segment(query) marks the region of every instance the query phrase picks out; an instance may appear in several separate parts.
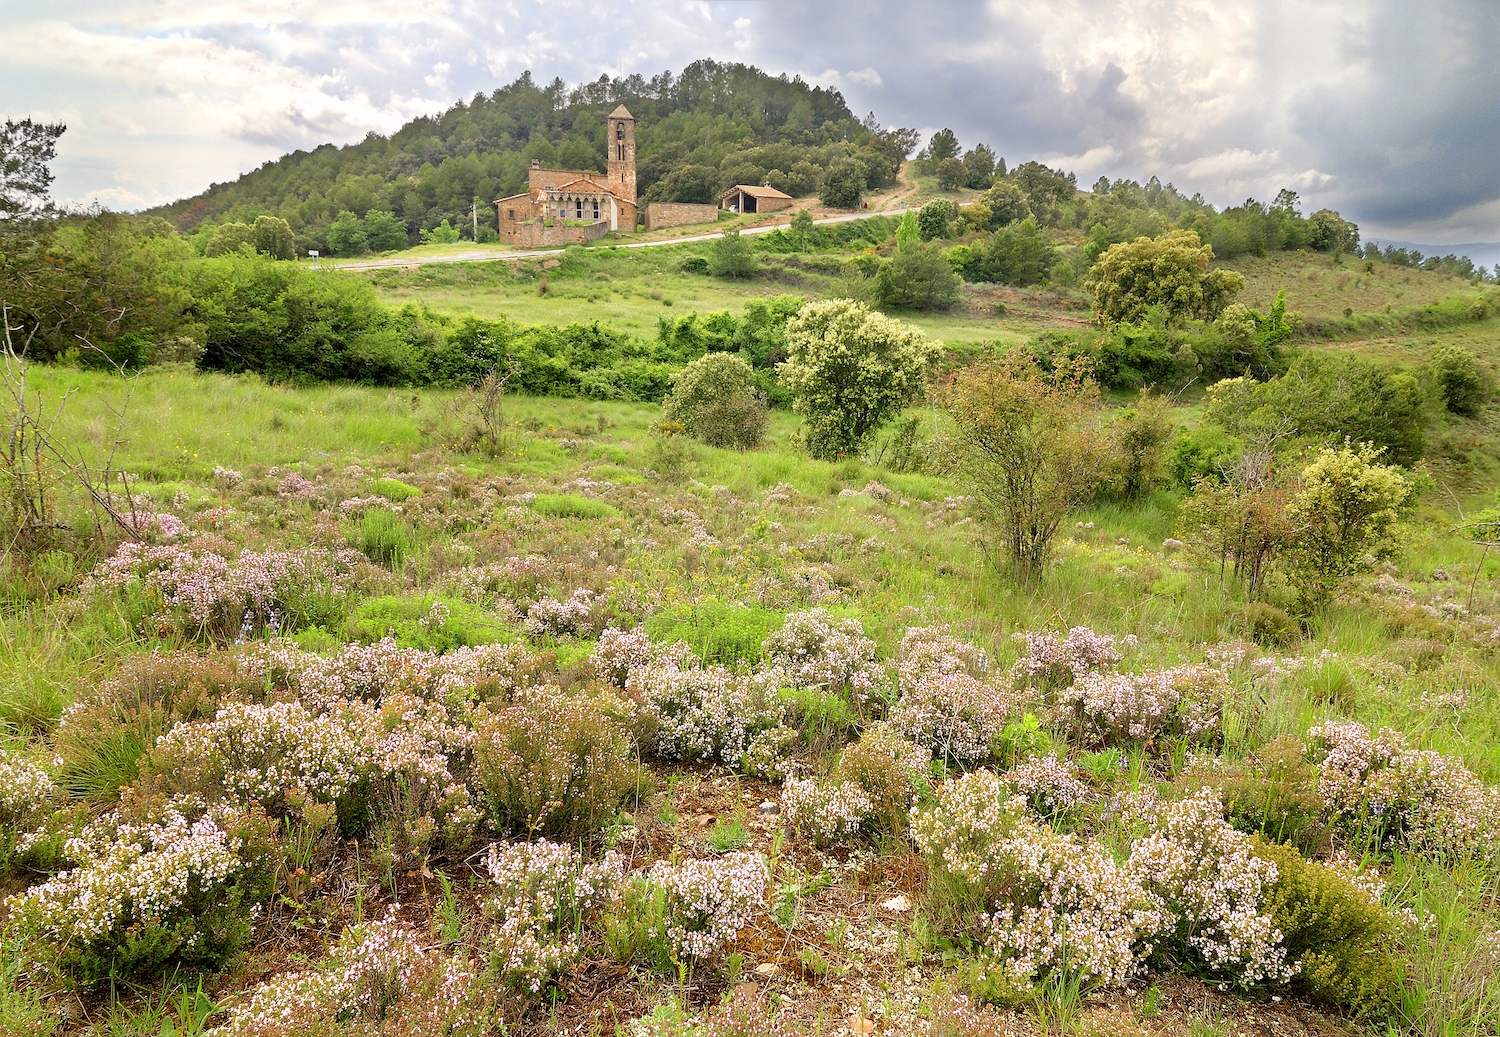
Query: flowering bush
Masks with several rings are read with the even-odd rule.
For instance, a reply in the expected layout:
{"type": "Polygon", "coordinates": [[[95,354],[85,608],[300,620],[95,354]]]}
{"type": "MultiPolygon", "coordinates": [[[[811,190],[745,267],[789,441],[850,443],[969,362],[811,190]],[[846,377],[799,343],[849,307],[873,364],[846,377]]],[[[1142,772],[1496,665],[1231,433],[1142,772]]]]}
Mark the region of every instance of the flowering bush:
{"type": "Polygon", "coordinates": [[[722,666],[683,666],[674,658],[661,658],[646,666],[632,669],[627,680],[627,693],[639,704],[637,737],[646,751],[664,759],[682,761],[711,761],[761,774],[773,771],[778,759],[774,748],[786,740],[782,704],[763,678],[734,675],[722,666]]]}
{"type": "Polygon", "coordinates": [[[1086,674],[1058,692],[1059,710],[1072,720],[1081,738],[1094,745],[1121,745],[1177,736],[1200,742],[1216,735],[1229,684],[1222,672],[1203,664],[1135,674],[1086,674]]]}
{"type": "Polygon", "coordinates": [[[624,688],[630,670],[635,667],[646,666],[656,655],[645,629],[639,628],[627,631],[611,627],[604,630],[598,637],[591,659],[594,672],[618,687],[624,688]]]}
{"type": "Polygon", "coordinates": [[[789,778],[785,783],[782,795],[782,811],[787,820],[800,832],[821,846],[834,845],[857,834],[864,819],[874,812],[875,804],[871,797],[856,784],[840,782],[820,782],[811,778],[803,779],[789,778]]]}
{"type": "Polygon", "coordinates": [[[712,958],[728,945],[763,906],[769,874],[765,861],[758,853],[734,852],[713,860],[693,859],[674,864],[667,861],[657,861],[646,875],[646,881],[664,896],[664,936],[677,957],[684,961],[702,961],[712,958]]]}
{"type": "Polygon", "coordinates": [[[793,687],[817,687],[846,694],[856,703],[864,702],[884,680],[884,671],[876,658],[876,643],[865,635],[858,619],[835,620],[824,608],[788,614],[782,628],[766,638],[763,647],[764,657],[771,666],[779,668],[793,687]]]}
{"type": "Polygon", "coordinates": [[[464,600],[483,605],[490,605],[503,598],[531,598],[536,594],[539,587],[556,573],[557,566],[554,561],[537,555],[529,555],[524,557],[514,556],[487,565],[467,567],[449,574],[448,578],[464,600]]]}
{"type": "Polygon", "coordinates": [[[233,1006],[227,1023],[208,1032],[215,1037],[324,1037],[360,1035],[478,1037],[491,1033],[497,1022],[493,995],[474,962],[444,956],[424,947],[421,934],[397,920],[394,911],[386,919],[347,930],[334,948],[327,968],[288,973],[256,988],[247,999],[233,1006]]]}
{"type": "Polygon", "coordinates": [[[954,637],[941,627],[908,628],[903,636],[899,651],[898,672],[903,685],[915,684],[922,678],[936,674],[965,673],[973,677],[982,677],[988,672],[989,662],[987,654],[974,645],[954,637]]]}
{"type": "Polygon", "coordinates": [[[583,636],[590,631],[593,618],[593,592],[583,587],[574,591],[566,601],[558,601],[552,598],[541,598],[529,605],[523,625],[530,636],[537,638],[548,636],[583,636]]]}
{"type": "Polygon", "coordinates": [[[585,922],[620,892],[624,878],[623,865],[612,851],[598,864],[585,864],[573,848],[543,840],[533,843],[494,844],[489,849],[486,867],[498,892],[484,903],[486,912],[500,922],[490,944],[492,965],[504,982],[519,990],[538,995],[547,983],[560,974],[579,954],[578,932],[585,922]]]}
{"type": "Polygon", "coordinates": [[[205,638],[223,643],[263,630],[313,625],[327,620],[341,609],[359,556],[353,552],[289,551],[244,552],[233,562],[214,552],[179,546],[154,546],[129,541],[93,571],[88,581],[91,589],[119,594],[137,630],[163,633],[174,630],[192,638],[205,638]]]}
{"type": "Polygon", "coordinates": [[[0,876],[7,872],[13,859],[28,852],[39,834],[40,827],[46,820],[58,798],[58,789],[48,774],[29,760],[0,749],[0,876]]]}
{"type": "Polygon", "coordinates": [[[1115,987],[1127,981],[1151,951],[1162,922],[1161,903],[1101,846],[1024,822],[995,846],[994,869],[1001,889],[982,923],[987,949],[1002,961],[1011,978],[1024,986],[1050,971],[1064,972],[1083,982],[1115,987]]]}
{"type": "MultiPolygon", "coordinates": [[[[1025,653],[1013,667],[1012,675],[1024,682],[1050,690],[1064,687],[1092,673],[1113,667],[1121,661],[1122,655],[1113,636],[1097,634],[1088,627],[1073,627],[1063,639],[1053,634],[1025,632],[1017,635],[1025,644],[1025,653]]],[[[1135,639],[1133,635],[1126,639],[1126,647],[1133,647],[1135,639]]]]}
{"type": "Polygon", "coordinates": [[[912,830],[915,843],[929,860],[929,878],[940,913],[952,927],[973,930],[1005,967],[1010,978],[1025,986],[1052,969],[1067,972],[1082,980],[1114,985],[1124,982],[1148,953],[1161,922],[1160,903],[1102,847],[1057,834],[1026,819],[1024,804],[992,772],[982,770],[942,783],[934,806],[914,811],[912,830]]]}
{"type": "Polygon", "coordinates": [[[247,850],[248,818],[223,811],[202,814],[185,801],[175,801],[157,822],[134,822],[115,812],[90,824],[64,847],[66,855],[76,866],[8,901],[17,921],[51,947],[63,972],[80,983],[92,984],[150,972],[175,959],[191,966],[210,966],[220,962],[248,939],[250,904],[270,891],[263,863],[247,850]]]}
{"type": "Polygon", "coordinates": [[[1029,757],[1001,777],[1008,789],[1024,798],[1029,808],[1041,816],[1051,818],[1075,809],[1089,800],[1091,794],[1089,787],[1081,778],[1075,765],[1051,755],[1029,757]]]}
{"type": "Polygon", "coordinates": [[[1166,912],[1163,938],[1210,970],[1245,985],[1266,981],[1286,982],[1296,969],[1287,963],[1281,934],[1267,906],[1279,874],[1276,863],[1257,854],[1256,840],[1232,828],[1224,819],[1218,794],[1205,788],[1193,796],[1149,810],[1147,817],[1155,829],[1132,844],[1129,867],[1145,888],[1162,899],[1166,912]]]}
{"type": "Polygon", "coordinates": [[[584,834],[598,829],[612,814],[634,780],[629,734],[594,701],[549,687],[521,693],[513,704],[478,719],[474,756],[474,780],[482,791],[497,828],[506,829],[584,834]]]}
{"type": "Polygon", "coordinates": [[[179,724],[159,739],[149,758],[152,770],[176,792],[195,792],[211,800],[257,801],[275,814],[284,809],[289,791],[322,803],[334,802],[362,777],[374,751],[360,715],[352,703],[337,712],[312,713],[301,702],[280,702],[264,705],[233,702],[224,705],[213,719],[179,724]]]}
{"type": "Polygon", "coordinates": [[[991,746],[1003,732],[1007,718],[1016,714],[1019,705],[1015,697],[971,676],[966,671],[934,672],[922,675],[913,684],[903,684],[902,695],[889,714],[891,726],[905,738],[930,750],[934,756],[958,765],[971,765],[988,759],[992,751],[991,746]]]}
{"type": "Polygon", "coordinates": [[[1374,835],[1380,845],[1406,847],[1414,851],[1463,856],[1493,854],[1500,829],[1500,792],[1484,782],[1457,761],[1435,752],[1410,749],[1401,733],[1387,728],[1374,735],[1359,723],[1330,721],[1314,727],[1308,734],[1312,758],[1320,762],[1319,790],[1339,822],[1348,828],[1374,835]]]}

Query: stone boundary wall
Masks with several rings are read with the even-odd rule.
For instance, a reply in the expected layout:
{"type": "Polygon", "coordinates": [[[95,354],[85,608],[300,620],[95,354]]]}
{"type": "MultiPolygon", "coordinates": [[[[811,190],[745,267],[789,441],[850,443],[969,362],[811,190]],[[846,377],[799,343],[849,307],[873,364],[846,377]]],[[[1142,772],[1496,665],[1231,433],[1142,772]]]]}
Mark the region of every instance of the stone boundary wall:
{"type": "Polygon", "coordinates": [[[706,204],[686,203],[652,202],[646,206],[644,217],[646,230],[694,224],[711,223],[718,219],[719,206],[706,204]]]}
{"type": "Polygon", "coordinates": [[[585,225],[570,225],[558,224],[548,228],[540,219],[516,224],[511,236],[506,239],[508,243],[524,247],[545,247],[583,243],[603,238],[610,230],[609,221],[605,220],[585,225]]]}

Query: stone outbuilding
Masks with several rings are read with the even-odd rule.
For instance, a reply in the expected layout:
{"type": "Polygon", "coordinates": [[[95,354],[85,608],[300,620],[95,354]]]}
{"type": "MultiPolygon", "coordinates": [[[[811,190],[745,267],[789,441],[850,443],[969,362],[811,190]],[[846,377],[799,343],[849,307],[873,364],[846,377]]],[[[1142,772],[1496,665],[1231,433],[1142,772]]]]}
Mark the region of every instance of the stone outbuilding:
{"type": "Polygon", "coordinates": [[[767,213],[789,208],[795,201],[791,196],[768,186],[737,185],[720,194],[720,201],[724,208],[737,213],[767,213]]]}
{"type": "Polygon", "coordinates": [[[605,174],[596,171],[547,169],[534,160],[528,172],[528,192],[496,200],[500,240],[508,243],[532,247],[581,243],[600,238],[612,230],[635,231],[638,221],[635,151],[635,119],[622,103],[607,117],[608,153],[605,174]]]}

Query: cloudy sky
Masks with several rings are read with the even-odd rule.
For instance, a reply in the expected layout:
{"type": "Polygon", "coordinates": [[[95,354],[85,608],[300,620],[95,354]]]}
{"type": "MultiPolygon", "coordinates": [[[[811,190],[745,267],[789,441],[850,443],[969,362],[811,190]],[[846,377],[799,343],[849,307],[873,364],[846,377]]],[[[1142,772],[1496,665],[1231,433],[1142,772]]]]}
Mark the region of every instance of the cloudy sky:
{"type": "Polygon", "coordinates": [[[963,144],[986,141],[1012,162],[1035,157],[1071,168],[1086,186],[1099,176],[1162,177],[1224,205],[1294,187],[1310,205],[1336,207],[1371,235],[1441,243],[1500,240],[1500,3],[1490,0],[992,0],[988,2],[797,0],[650,3],[613,0],[0,0],[0,114],[66,120],[54,192],[59,199],[133,208],[188,195],[298,147],[351,142],[507,82],[524,70],[573,82],[610,74],[675,70],[701,56],[744,61],[840,88],[858,115],[873,110],[884,124],[955,128],[963,144]]]}

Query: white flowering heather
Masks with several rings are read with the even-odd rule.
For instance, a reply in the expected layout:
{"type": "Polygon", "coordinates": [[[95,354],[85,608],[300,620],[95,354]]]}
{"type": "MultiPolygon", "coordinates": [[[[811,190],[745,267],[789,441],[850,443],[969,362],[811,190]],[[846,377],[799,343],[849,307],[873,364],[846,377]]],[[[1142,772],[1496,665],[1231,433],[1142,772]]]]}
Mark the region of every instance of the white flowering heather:
{"type": "Polygon", "coordinates": [[[763,907],[769,875],[765,861],[758,853],[734,852],[713,860],[693,859],[677,864],[659,860],[647,873],[647,880],[662,891],[665,900],[666,936],[678,957],[684,960],[707,960],[725,948],[763,907]]]}
{"type": "Polygon", "coordinates": [[[366,511],[378,509],[387,509],[397,513],[401,510],[399,505],[393,505],[388,498],[378,495],[373,495],[368,497],[354,497],[345,499],[339,503],[338,508],[341,515],[350,518],[360,518],[366,511]]]}
{"type": "Polygon", "coordinates": [[[1232,828],[1224,819],[1218,792],[1205,788],[1193,796],[1157,807],[1148,817],[1156,829],[1133,844],[1128,867],[1148,891],[1160,897],[1168,914],[1165,927],[1211,970],[1245,985],[1266,981],[1286,982],[1296,970],[1286,963],[1282,935],[1265,909],[1267,899],[1279,876],[1276,864],[1255,855],[1253,838],[1232,828]]]}
{"type": "Polygon", "coordinates": [[[801,833],[810,838],[819,846],[835,845],[857,835],[863,822],[875,809],[874,799],[858,785],[846,782],[820,782],[812,778],[801,779],[789,778],[784,785],[781,802],[783,816],[801,833]]]}
{"type": "Polygon", "coordinates": [[[576,936],[582,922],[619,894],[624,878],[622,860],[611,850],[600,863],[586,864],[571,846],[541,840],[534,843],[492,844],[487,855],[487,869],[498,892],[484,904],[487,912],[500,922],[492,939],[492,962],[503,980],[516,989],[537,994],[571,964],[581,951],[576,936]]]}
{"type": "Polygon", "coordinates": [[[34,843],[38,828],[46,819],[57,799],[57,787],[47,773],[28,760],[0,749],[0,874],[9,866],[11,854],[24,854],[34,843]]]}
{"type": "Polygon", "coordinates": [[[112,973],[114,968],[149,967],[179,953],[208,953],[212,948],[199,947],[210,914],[221,907],[231,881],[250,866],[240,855],[241,843],[220,827],[224,817],[207,814],[191,821],[180,805],[168,809],[160,823],[132,823],[112,814],[93,822],[65,845],[65,854],[76,866],[8,900],[17,921],[57,948],[87,981],[112,973]]]}
{"type": "Polygon", "coordinates": [[[604,630],[598,637],[591,659],[594,672],[618,687],[624,688],[630,670],[634,667],[645,666],[655,657],[655,651],[643,628],[637,628],[627,631],[612,627],[604,630]]]}
{"type": "Polygon", "coordinates": [[[944,627],[919,627],[908,629],[903,636],[899,651],[898,671],[903,686],[914,684],[923,678],[937,674],[965,673],[974,677],[983,677],[989,669],[989,659],[985,652],[976,646],[953,636],[944,627]]]}
{"type": "Polygon", "coordinates": [[[487,565],[466,567],[449,574],[447,578],[463,599],[479,605],[490,605],[504,598],[532,598],[540,586],[557,575],[557,564],[539,555],[529,555],[524,557],[514,556],[487,565]]]}
{"type": "Polygon", "coordinates": [[[759,735],[782,727],[783,706],[761,677],[736,675],[721,666],[682,666],[674,658],[660,658],[645,666],[630,670],[626,690],[639,704],[646,749],[663,759],[683,761],[714,761],[738,768],[759,735]]]}
{"type": "Polygon", "coordinates": [[[1076,765],[1051,755],[1029,757],[1001,777],[1006,787],[1024,798],[1031,809],[1044,817],[1051,817],[1083,805],[1091,798],[1091,789],[1082,779],[1076,765]]]}
{"type": "Polygon", "coordinates": [[[315,1033],[356,1032],[398,1016],[410,1023],[406,1032],[459,1037],[478,1037],[491,1032],[497,1020],[481,1006],[487,1000],[472,962],[444,957],[423,947],[422,934],[397,919],[394,908],[387,918],[347,930],[332,951],[327,967],[282,975],[262,985],[232,1008],[227,1022],[207,1032],[214,1037],[288,1037],[315,1033]]]}
{"type": "Polygon", "coordinates": [[[865,701],[884,677],[884,669],[876,660],[876,643],[866,636],[858,619],[835,620],[824,608],[788,614],[783,626],[767,638],[762,647],[768,665],[781,669],[793,687],[817,687],[848,694],[854,701],[865,701]]]}
{"type": "Polygon", "coordinates": [[[991,772],[982,770],[942,783],[934,806],[913,811],[912,834],[917,846],[928,859],[932,878],[943,888],[957,893],[961,901],[979,906],[978,935],[1018,982],[1028,983],[1050,970],[1067,969],[1082,980],[1112,985],[1124,983],[1149,951],[1161,921],[1159,902],[1101,846],[1059,834],[1026,818],[1024,801],[991,772]]]}
{"type": "Polygon", "coordinates": [[[1001,734],[1008,719],[1018,712],[1019,704],[1013,693],[1002,691],[961,671],[951,672],[933,672],[920,676],[914,683],[903,686],[901,697],[889,712],[889,722],[896,731],[912,742],[930,750],[935,757],[958,764],[975,764],[988,759],[991,754],[990,746],[1001,734]]]}
{"type": "Polygon", "coordinates": [[[942,783],[936,790],[936,803],[928,807],[915,807],[912,812],[911,833],[917,848],[945,874],[968,886],[982,888],[988,880],[997,874],[1001,864],[993,855],[994,846],[1025,820],[1025,801],[1012,793],[992,771],[982,769],[942,783]]]}
{"type": "Polygon", "coordinates": [[[1136,674],[1112,673],[1088,673],[1058,692],[1058,707],[1076,726],[1081,736],[1092,744],[1114,745],[1155,740],[1164,737],[1184,737],[1198,742],[1215,736],[1230,684],[1221,671],[1205,665],[1190,665],[1136,674]]]}
{"type": "Polygon", "coordinates": [[[593,592],[585,588],[579,588],[574,591],[566,601],[558,601],[552,598],[541,598],[529,605],[523,625],[529,635],[535,638],[546,636],[575,636],[587,634],[593,611],[593,592]]]}
{"type": "Polygon", "coordinates": [[[1463,856],[1494,854],[1500,827],[1500,791],[1485,783],[1456,760],[1435,752],[1411,749],[1401,734],[1387,727],[1374,736],[1361,723],[1329,721],[1315,727],[1308,732],[1312,757],[1320,761],[1319,792],[1345,826],[1377,834],[1383,843],[1400,844],[1417,851],[1463,856]]]}
{"type": "Polygon", "coordinates": [[[314,715],[301,702],[282,702],[265,705],[231,702],[222,707],[213,720],[177,724],[158,740],[153,759],[165,773],[192,772],[182,775],[182,781],[244,801],[255,799],[273,810],[293,790],[320,802],[331,802],[346,792],[366,769],[375,749],[353,709],[314,715]]]}
{"type": "Polygon", "coordinates": [[[320,597],[335,597],[345,594],[359,556],[354,552],[290,551],[243,552],[233,562],[214,552],[169,545],[154,546],[128,541],[109,559],[97,566],[89,578],[89,588],[118,593],[143,612],[146,622],[159,627],[176,628],[193,635],[231,641],[247,624],[256,629],[300,603],[320,597]]]}
{"type": "MultiPolygon", "coordinates": [[[[1012,675],[1026,682],[1048,688],[1063,687],[1091,673],[1113,667],[1121,661],[1122,656],[1114,636],[1097,634],[1088,627],[1073,627],[1063,639],[1053,634],[1025,632],[1016,636],[1025,643],[1025,655],[1013,666],[1012,675]]],[[[1135,639],[1133,634],[1125,640],[1128,647],[1133,646],[1135,639]]]]}
{"type": "Polygon", "coordinates": [[[993,850],[995,868],[1004,874],[1003,885],[981,923],[986,947],[1002,961],[1014,980],[1027,985],[1048,972],[1063,971],[1084,983],[1122,986],[1151,952],[1154,939],[1163,922],[1160,900],[1145,891],[1129,870],[1118,865],[1108,850],[1091,841],[1085,842],[1027,822],[1019,822],[1008,836],[997,841],[993,850]]]}

